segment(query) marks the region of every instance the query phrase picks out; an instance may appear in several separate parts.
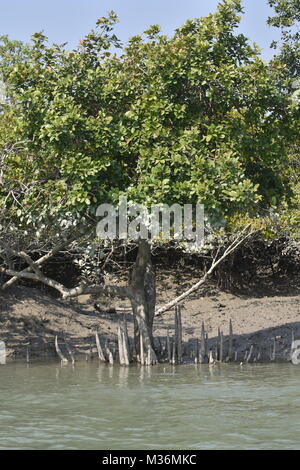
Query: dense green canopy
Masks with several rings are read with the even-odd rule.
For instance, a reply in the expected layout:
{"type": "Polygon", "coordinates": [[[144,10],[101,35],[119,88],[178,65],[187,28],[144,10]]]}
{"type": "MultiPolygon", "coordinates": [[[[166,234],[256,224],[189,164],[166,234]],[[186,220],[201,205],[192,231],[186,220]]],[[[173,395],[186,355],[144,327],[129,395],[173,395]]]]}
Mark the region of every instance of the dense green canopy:
{"type": "Polygon", "coordinates": [[[282,60],[286,63],[290,77],[293,78],[299,78],[300,72],[300,32],[299,28],[300,22],[300,0],[269,0],[269,4],[274,8],[274,16],[269,18],[268,23],[271,25],[281,29],[282,36],[281,39],[281,45],[274,41],[272,45],[276,48],[281,47],[280,51],[282,60]]]}
{"type": "Polygon", "coordinates": [[[288,146],[295,134],[294,112],[286,86],[285,66],[277,59],[268,65],[260,58],[258,49],[236,30],[242,10],[239,0],[225,0],[220,4],[216,13],[204,18],[189,20],[170,37],[162,35],[158,26],[152,26],[141,36],[133,36],[124,49],[112,31],[117,18],[114,13],[97,20],[96,29],[83,38],[77,48],[70,51],[63,45],[48,45],[47,38],[42,33],[34,34],[30,46],[3,38],[0,50],[2,73],[9,102],[1,107],[0,122],[0,145],[2,149],[2,181],[0,189],[0,203],[10,217],[17,217],[23,222],[41,221],[50,215],[61,219],[67,215],[94,214],[99,203],[117,201],[122,192],[131,200],[146,203],[203,203],[207,214],[218,216],[229,216],[247,211],[255,213],[276,205],[287,196],[286,173],[288,146]]]}

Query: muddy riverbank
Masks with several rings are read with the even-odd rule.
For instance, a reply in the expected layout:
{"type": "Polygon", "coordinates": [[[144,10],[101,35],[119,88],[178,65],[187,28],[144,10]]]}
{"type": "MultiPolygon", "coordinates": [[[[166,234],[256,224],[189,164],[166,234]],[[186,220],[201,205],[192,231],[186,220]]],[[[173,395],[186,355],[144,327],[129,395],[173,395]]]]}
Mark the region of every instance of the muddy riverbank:
{"type": "MultiPolygon", "coordinates": [[[[231,292],[221,290],[212,283],[206,285],[183,303],[182,318],[185,361],[192,361],[203,321],[209,337],[209,348],[215,348],[219,328],[224,332],[224,347],[225,351],[230,319],[233,325],[233,348],[237,353],[237,359],[242,361],[246,352],[253,344],[253,359],[260,353],[261,361],[267,361],[276,338],[276,360],[289,360],[292,333],[296,339],[300,337],[300,291],[298,279],[283,278],[274,280],[266,278],[250,289],[231,292]]],[[[116,350],[118,320],[126,316],[130,337],[134,336],[132,316],[129,309],[122,313],[123,308],[129,307],[128,301],[103,298],[96,299],[101,311],[94,308],[94,300],[87,296],[79,298],[77,302],[65,303],[55,298],[45,291],[21,286],[15,286],[0,295],[0,340],[5,341],[8,359],[26,358],[29,350],[30,358],[50,358],[56,355],[54,343],[56,334],[62,346],[65,337],[78,359],[96,358],[95,331],[99,331],[102,342],[110,341],[112,350],[116,350]]],[[[162,304],[178,295],[195,282],[196,277],[164,271],[157,275],[158,304],[162,304]]],[[[155,319],[154,328],[154,337],[160,339],[163,345],[168,331],[172,337],[174,330],[174,311],[170,311],[155,319]]]]}

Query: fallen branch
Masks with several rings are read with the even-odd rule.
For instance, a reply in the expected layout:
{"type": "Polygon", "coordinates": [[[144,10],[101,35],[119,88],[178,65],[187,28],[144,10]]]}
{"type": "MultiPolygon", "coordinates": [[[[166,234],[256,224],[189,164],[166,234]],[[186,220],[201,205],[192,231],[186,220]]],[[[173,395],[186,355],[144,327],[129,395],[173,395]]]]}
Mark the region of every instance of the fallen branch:
{"type": "Polygon", "coordinates": [[[232,253],[247,239],[256,232],[251,232],[244,236],[247,226],[236,239],[229,245],[221,256],[217,259],[218,253],[214,259],[209,269],[202,278],[185,292],[171,301],[164,305],[158,308],[155,313],[155,316],[159,316],[171,309],[177,305],[191,294],[197,290],[206,282],[209,277],[217,267],[220,264],[232,253]]]}
{"type": "Polygon", "coordinates": [[[74,288],[67,288],[62,284],[46,276],[37,270],[33,273],[22,271],[20,272],[9,269],[4,268],[0,268],[0,272],[14,277],[32,280],[42,283],[59,291],[62,296],[62,299],[65,300],[85,294],[98,294],[111,295],[123,297],[131,297],[131,288],[127,286],[102,286],[98,285],[88,286],[84,285],[78,286],[74,288]]]}
{"type": "MultiPolygon", "coordinates": [[[[56,246],[46,254],[44,255],[36,261],[34,262],[35,266],[40,266],[45,262],[52,257],[58,252],[62,250],[66,245],[67,244],[61,244],[56,246]]],[[[15,275],[1,286],[1,290],[4,290],[16,282],[20,277],[20,276],[15,275]]],[[[20,274],[25,274],[31,271],[33,267],[29,266],[27,268],[20,272],[20,274]]]]}
{"type": "Polygon", "coordinates": [[[31,257],[26,253],[22,251],[17,251],[5,245],[4,250],[11,255],[25,260],[29,266],[26,269],[19,272],[8,268],[0,268],[0,272],[11,276],[13,277],[2,286],[2,290],[12,284],[14,279],[19,279],[21,278],[33,280],[40,282],[59,291],[63,299],[67,299],[84,294],[99,294],[112,295],[124,297],[130,297],[131,293],[131,289],[127,286],[103,286],[95,285],[91,286],[81,285],[74,288],[67,288],[62,284],[44,275],[40,269],[40,265],[56,253],[61,250],[62,245],[56,247],[37,261],[33,261],[31,257]]]}
{"type": "Polygon", "coordinates": [[[60,283],[50,278],[49,278],[42,274],[20,271],[20,272],[13,270],[4,268],[0,268],[0,272],[10,276],[16,277],[19,279],[26,279],[33,280],[35,281],[44,283],[44,284],[57,290],[61,293],[63,297],[68,293],[69,289],[67,289],[60,283]]]}
{"type": "Polygon", "coordinates": [[[126,297],[131,298],[132,289],[128,286],[117,286],[110,285],[105,286],[95,285],[90,286],[82,285],[77,287],[69,289],[64,288],[63,299],[67,299],[79,296],[85,294],[100,294],[116,296],[122,297],[126,297]]]}

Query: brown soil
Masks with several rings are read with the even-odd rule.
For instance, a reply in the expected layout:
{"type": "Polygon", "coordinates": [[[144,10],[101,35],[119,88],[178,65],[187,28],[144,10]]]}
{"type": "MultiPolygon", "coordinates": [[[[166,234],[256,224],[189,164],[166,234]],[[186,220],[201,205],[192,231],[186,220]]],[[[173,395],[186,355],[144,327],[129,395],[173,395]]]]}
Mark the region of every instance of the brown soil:
{"type": "MultiPolygon", "coordinates": [[[[191,360],[196,347],[196,343],[203,321],[209,335],[211,348],[215,347],[219,327],[223,330],[225,337],[225,351],[230,318],[232,320],[234,333],[234,350],[238,351],[238,360],[244,360],[245,351],[254,345],[254,358],[261,349],[262,360],[269,360],[270,349],[276,337],[276,351],[278,359],[288,359],[293,329],[295,338],[300,338],[300,288],[299,279],[279,279],[261,278],[257,286],[233,292],[222,291],[212,283],[207,284],[200,290],[184,302],[182,311],[183,339],[185,343],[186,360],[191,360]]],[[[0,340],[5,341],[9,358],[24,358],[29,349],[30,358],[40,358],[55,357],[54,341],[56,334],[64,352],[64,335],[77,357],[82,358],[96,355],[94,332],[98,329],[102,341],[109,340],[112,348],[116,350],[116,333],[119,320],[124,314],[107,312],[107,308],[129,306],[128,301],[116,300],[104,298],[96,300],[103,308],[103,312],[95,311],[94,300],[87,296],[80,297],[76,302],[64,303],[37,289],[16,286],[0,294],[0,340]]],[[[162,304],[183,292],[197,280],[196,273],[177,273],[165,271],[157,275],[158,304],[162,304]]],[[[168,328],[172,336],[174,329],[174,312],[170,311],[155,319],[154,336],[166,340],[168,328]]],[[[126,314],[129,327],[129,333],[132,337],[132,315],[126,314]]]]}

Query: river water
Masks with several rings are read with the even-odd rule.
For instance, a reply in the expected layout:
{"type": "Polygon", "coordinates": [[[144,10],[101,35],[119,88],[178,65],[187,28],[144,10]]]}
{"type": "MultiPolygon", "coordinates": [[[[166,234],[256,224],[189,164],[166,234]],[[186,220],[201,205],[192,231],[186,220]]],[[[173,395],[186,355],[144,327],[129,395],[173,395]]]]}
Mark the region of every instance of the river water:
{"type": "Polygon", "coordinates": [[[0,366],[0,449],[143,449],[147,450],[178,449],[300,449],[300,367],[287,364],[202,366],[184,365],[175,367],[161,365],[149,368],[132,367],[122,368],[117,366],[99,365],[96,361],[62,366],[56,363],[30,364],[12,363],[0,366]]]}

